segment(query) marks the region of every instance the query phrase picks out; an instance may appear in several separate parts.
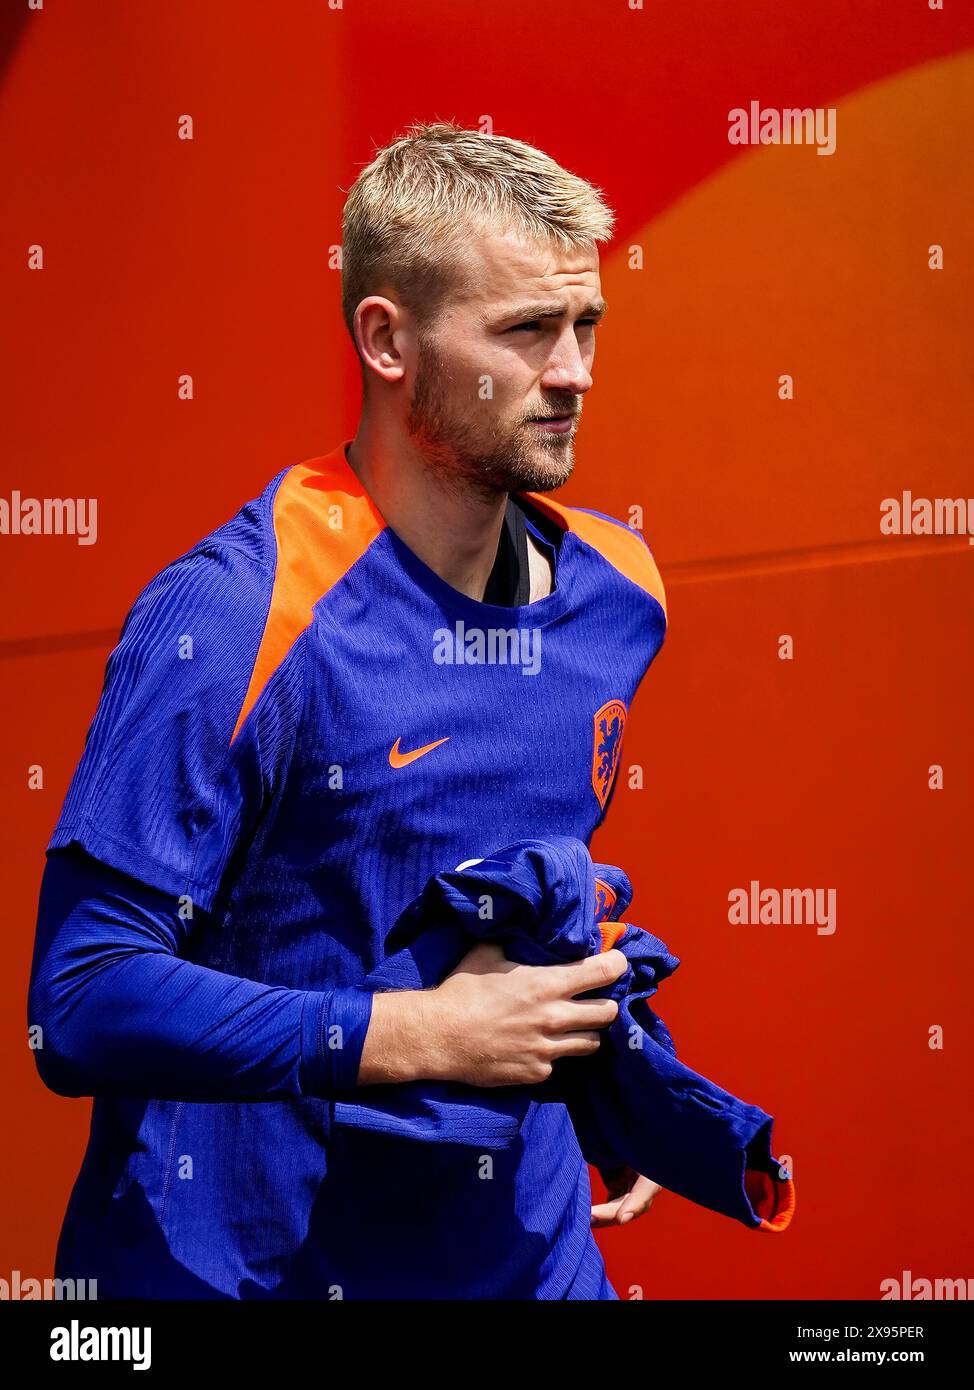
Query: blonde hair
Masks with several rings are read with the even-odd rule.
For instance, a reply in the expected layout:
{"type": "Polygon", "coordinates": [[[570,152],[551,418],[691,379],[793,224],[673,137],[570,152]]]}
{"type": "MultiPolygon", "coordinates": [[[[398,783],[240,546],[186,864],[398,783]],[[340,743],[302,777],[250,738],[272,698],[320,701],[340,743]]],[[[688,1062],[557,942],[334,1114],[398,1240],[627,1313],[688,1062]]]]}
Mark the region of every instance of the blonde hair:
{"type": "Polygon", "coordinates": [[[448,121],[411,125],[406,133],[378,151],[355,179],[345,202],[342,235],[342,313],[354,343],[353,323],[356,307],[366,296],[391,290],[423,327],[435,320],[447,294],[462,278],[464,237],[475,230],[509,229],[529,240],[552,240],[565,249],[609,240],[615,218],[598,188],[566,170],[541,150],[516,139],[474,131],[448,121]]]}

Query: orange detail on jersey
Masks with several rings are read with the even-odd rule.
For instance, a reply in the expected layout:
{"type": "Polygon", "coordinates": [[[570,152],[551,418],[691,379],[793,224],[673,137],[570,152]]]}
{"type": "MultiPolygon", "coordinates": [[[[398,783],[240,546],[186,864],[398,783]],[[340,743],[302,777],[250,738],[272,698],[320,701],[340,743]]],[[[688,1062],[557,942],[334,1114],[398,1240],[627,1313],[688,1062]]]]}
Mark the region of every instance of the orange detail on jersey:
{"type": "Polygon", "coordinates": [[[599,953],[603,953],[613,948],[615,944],[624,934],[627,928],[627,924],[619,922],[606,922],[599,925],[602,942],[599,953]]]}
{"type": "Polygon", "coordinates": [[[597,877],[595,881],[596,897],[596,923],[608,917],[615,904],[617,895],[610,885],[597,877]]]}
{"type": "Polygon", "coordinates": [[[389,753],[389,763],[394,768],[401,768],[421,757],[433,749],[448,741],[449,735],[443,738],[417,749],[407,752],[399,752],[400,739],[398,737],[389,753]]]}
{"type": "Polygon", "coordinates": [[[793,1179],[775,1180],[772,1175],[762,1171],[747,1169],[745,1173],[745,1191],[756,1215],[761,1218],[760,1225],[754,1229],[776,1233],[784,1231],[790,1223],[796,1206],[796,1194],[793,1179]]]}
{"type": "Polygon", "coordinates": [[[314,606],[347,572],[386,525],[347,461],[344,443],[330,453],[291,467],[279,486],[274,501],[274,526],[277,545],[277,560],[271,600],[253,672],[231,739],[231,745],[257,700],[301,633],[311,624],[314,606]],[[333,507],[342,508],[336,525],[329,509],[333,507]]]}
{"type": "Polygon", "coordinates": [[[593,716],[594,732],[591,778],[593,789],[601,807],[605,807],[618,765],[627,714],[626,705],[620,700],[614,699],[603,705],[593,716]]]}
{"type": "Polygon", "coordinates": [[[630,528],[555,502],[543,494],[526,492],[521,495],[565,530],[571,531],[598,552],[617,570],[657,600],[666,615],[666,597],[659,571],[649,550],[638,535],[630,528]]]}

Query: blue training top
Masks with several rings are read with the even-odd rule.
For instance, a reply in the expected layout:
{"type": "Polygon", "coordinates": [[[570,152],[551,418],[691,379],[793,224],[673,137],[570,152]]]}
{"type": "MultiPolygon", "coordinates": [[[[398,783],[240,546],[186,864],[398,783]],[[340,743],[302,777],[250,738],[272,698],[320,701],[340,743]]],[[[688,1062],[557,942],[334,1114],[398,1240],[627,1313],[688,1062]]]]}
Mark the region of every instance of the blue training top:
{"type": "Polygon", "coordinates": [[[432,1145],[333,1125],[333,1103],[354,1089],[373,998],[360,984],[384,957],[386,933],[431,876],[522,838],[555,833],[589,842],[612,800],[628,706],[666,631],[665,596],[653,558],[639,533],[604,515],[527,492],[517,500],[555,555],[555,589],[537,602],[511,607],[474,601],[443,581],[388,528],[346,460],[346,445],[283,472],[231,519],[162,570],[136,599],[108,661],[101,699],[51,841],[29,1002],[29,1022],[43,1026],[44,1047],[34,1054],[44,1082],[63,1095],[94,1095],[91,1136],[58,1244],[57,1277],[97,1278],[100,1297],[615,1298],[591,1231],[588,1172],[564,1105],[532,1103],[516,1146],[488,1156],[464,1145],[432,1145]],[[52,944],[43,922],[62,924],[52,944]]]}

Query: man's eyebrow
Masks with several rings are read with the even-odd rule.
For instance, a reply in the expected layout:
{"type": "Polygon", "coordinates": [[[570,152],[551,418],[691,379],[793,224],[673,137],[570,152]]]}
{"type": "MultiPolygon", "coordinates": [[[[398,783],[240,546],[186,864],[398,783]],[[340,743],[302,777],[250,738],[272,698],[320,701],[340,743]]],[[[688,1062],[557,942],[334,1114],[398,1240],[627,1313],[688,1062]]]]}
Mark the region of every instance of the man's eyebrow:
{"type": "MultiPolygon", "coordinates": [[[[528,321],[562,316],[566,311],[567,305],[554,305],[549,301],[541,303],[527,303],[496,314],[489,311],[483,315],[484,321],[490,323],[498,323],[508,321],[528,321]]],[[[608,308],[607,302],[602,298],[592,301],[580,311],[579,317],[602,319],[608,308]]]]}

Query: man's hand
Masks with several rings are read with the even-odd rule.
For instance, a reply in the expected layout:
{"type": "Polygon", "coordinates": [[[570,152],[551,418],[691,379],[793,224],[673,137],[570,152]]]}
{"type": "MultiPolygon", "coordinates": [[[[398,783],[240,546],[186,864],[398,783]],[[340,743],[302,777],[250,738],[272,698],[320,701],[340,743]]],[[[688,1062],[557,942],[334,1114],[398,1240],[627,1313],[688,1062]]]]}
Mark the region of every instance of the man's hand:
{"type": "Polygon", "coordinates": [[[629,966],[623,952],[614,950],[562,965],[529,966],[507,961],[501,946],[479,942],[431,995],[441,1046],[440,1078],[480,1086],[529,1085],[547,1080],[558,1057],[587,1056],[599,1049],[601,1029],[607,1028],[618,1014],[618,1004],[610,999],[578,1000],[573,996],[614,982],[629,966]]]}
{"type": "Polygon", "coordinates": [[[499,945],[479,942],[440,985],[432,990],[377,992],[361,1059],[358,1084],[425,1079],[456,1081],[483,1087],[536,1084],[548,1078],[558,1057],[590,1055],[599,1048],[601,1033],[617,1017],[618,1003],[607,998],[580,1000],[573,996],[611,984],[629,968],[626,956],[615,949],[566,964],[529,966],[508,961],[499,945]]]}
{"type": "Polygon", "coordinates": [[[628,1167],[611,1170],[599,1170],[607,1189],[607,1202],[594,1204],[591,1211],[591,1224],[593,1228],[624,1225],[645,1213],[650,1207],[657,1193],[662,1190],[659,1185],[628,1167]]]}

